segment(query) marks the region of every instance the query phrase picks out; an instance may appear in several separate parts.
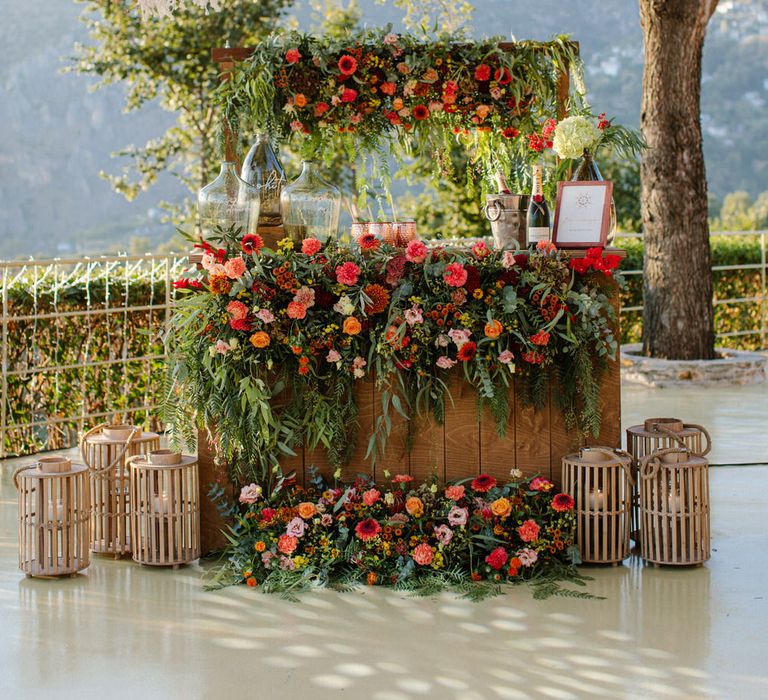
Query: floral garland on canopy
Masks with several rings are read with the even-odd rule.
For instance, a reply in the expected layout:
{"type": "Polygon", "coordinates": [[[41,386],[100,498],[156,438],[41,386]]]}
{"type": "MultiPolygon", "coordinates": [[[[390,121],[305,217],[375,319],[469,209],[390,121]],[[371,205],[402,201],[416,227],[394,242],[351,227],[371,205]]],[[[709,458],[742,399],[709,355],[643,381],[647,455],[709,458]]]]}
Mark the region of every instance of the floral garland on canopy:
{"type": "Polygon", "coordinates": [[[175,283],[177,289],[188,292],[177,301],[168,346],[171,355],[166,422],[181,430],[187,409],[195,410],[199,426],[216,425],[223,457],[229,461],[237,478],[254,478],[269,490],[278,474],[281,458],[303,443],[325,447],[334,466],[347,463],[356,442],[355,382],[373,374],[382,394],[382,409],[367,449],[372,459],[382,450],[391,427],[391,411],[410,416],[431,414],[442,423],[449,377],[458,371],[477,389],[480,408],[489,408],[502,436],[509,416],[509,387],[515,372],[521,379],[524,401],[541,406],[547,397],[550,378],[556,379],[557,399],[569,428],[598,434],[600,426],[599,380],[617,349],[608,282],[620,260],[595,248],[582,260],[562,256],[549,242],[534,253],[490,250],[482,241],[469,248],[430,247],[413,240],[406,249],[396,249],[371,236],[361,236],[359,250],[308,238],[297,247],[289,238],[279,241],[275,252],[264,247],[260,235],[227,232],[204,244],[203,269],[175,283]]]}
{"type": "Polygon", "coordinates": [[[475,42],[459,36],[440,36],[436,40],[392,33],[387,28],[356,32],[341,38],[315,37],[299,32],[278,33],[259,45],[248,59],[236,66],[230,79],[222,84],[218,96],[227,126],[237,134],[243,117],[282,140],[294,136],[308,155],[329,157],[335,153],[347,153],[352,162],[359,154],[376,154],[380,174],[386,174],[389,145],[398,143],[404,152],[434,153],[439,166],[447,165],[449,147],[458,137],[489,176],[498,169],[509,171],[514,158],[529,160],[551,146],[555,120],[558,115],[558,80],[570,68],[578,78],[580,74],[577,46],[562,35],[549,42],[504,43],[498,38],[475,42]]]}
{"type": "Polygon", "coordinates": [[[433,481],[414,486],[410,475],[395,475],[387,485],[376,485],[363,476],[347,486],[315,476],[306,488],[282,480],[268,496],[258,483],[243,486],[221,565],[215,572],[210,588],[239,583],[295,598],[295,593],[317,585],[345,589],[358,584],[387,585],[426,596],[447,588],[474,599],[500,593],[502,583],[531,582],[535,598],[556,594],[578,597],[593,597],[558,585],[565,580],[582,585],[586,579],[573,568],[579,560],[574,541],[574,499],[567,494],[554,492],[554,483],[540,476],[525,480],[517,470],[507,484],[485,474],[442,486],[433,481]]]}

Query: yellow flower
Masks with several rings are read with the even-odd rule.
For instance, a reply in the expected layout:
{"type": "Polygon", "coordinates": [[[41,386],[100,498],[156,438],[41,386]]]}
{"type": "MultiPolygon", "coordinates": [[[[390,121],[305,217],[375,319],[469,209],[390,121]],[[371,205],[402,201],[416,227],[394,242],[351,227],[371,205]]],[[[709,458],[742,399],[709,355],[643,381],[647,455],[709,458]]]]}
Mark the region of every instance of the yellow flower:
{"type": "Polygon", "coordinates": [[[285,237],[277,242],[278,251],[284,253],[290,251],[294,249],[294,243],[292,239],[287,237],[285,237]]]}
{"type": "Polygon", "coordinates": [[[256,552],[260,553],[265,551],[266,547],[266,543],[260,540],[255,543],[254,548],[256,552]]]}
{"type": "Polygon", "coordinates": [[[506,497],[502,497],[492,502],[490,508],[494,515],[501,517],[507,517],[511,514],[512,508],[510,501],[506,497]]]}
{"type": "Polygon", "coordinates": [[[482,299],[483,297],[483,293],[482,289],[478,288],[473,291],[472,296],[476,299],[482,299]]]}
{"type": "Polygon", "coordinates": [[[423,514],[424,508],[423,502],[417,497],[411,497],[406,500],[405,506],[407,513],[413,517],[419,517],[423,514]]]}
{"type": "Polygon", "coordinates": [[[261,349],[268,347],[270,344],[270,337],[266,332],[262,331],[258,331],[251,336],[250,339],[251,344],[256,348],[261,349]]]}

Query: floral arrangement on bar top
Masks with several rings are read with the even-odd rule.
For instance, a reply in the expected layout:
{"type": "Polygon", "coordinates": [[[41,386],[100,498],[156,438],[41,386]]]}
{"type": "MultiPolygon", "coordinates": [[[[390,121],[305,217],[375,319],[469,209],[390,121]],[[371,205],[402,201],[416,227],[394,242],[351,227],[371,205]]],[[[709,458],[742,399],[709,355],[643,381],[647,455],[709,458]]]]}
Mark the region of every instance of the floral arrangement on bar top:
{"type": "Polygon", "coordinates": [[[355,383],[373,375],[383,398],[367,453],[375,458],[385,444],[395,411],[406,417],[431,413],[441,423],[451,376],[461,376],[478,389],[479,408],[490,408],[502,436],[509,416],[509,388],[514,374],[523,402],[539,406],[548,399],[550,378],[556,381],[556,396],[569,427],[598,434],[600,426],[599,377],[617,350],[608,283],[620,260],[595,247],[583,261],[565,258],[550,242],[531,253],[491,250],[482,241],[469,248],[428,247],[419,240],[397,250],[372,237],[360,237],[358,250],[310,238],[298,245],[286,238],[278,242],[276,252],[265,248],[258,234],[238,235],[231,231],[204,245],[203,270],[174,283],[179,291],[169,343],[170,371],[177,390],[170,391],[165,420],[178,430],[188,408],[196,412],[199,425],[217,425],[221,451],[240,477],[269,478],[295,444],[324,445],[333,465],[346,464],[356,443],[355,383]]]}
{"type": "Polygon", "coordinates": [[[317,585],[345,588],[358,584],[388,585],[426,595],[448,588],[477,599],[501,591],[499,583],[534,582],[536,596],[558,593],[589,597],[558,586],[560,580],[584,583],[573,567],[579,560],[573,541],[574,524],[573,497],[554,491],[554,483],[542,477],[523,479],[520,471],[513,470],[511,482],[503,483],[486,474],[441,486],[434,481],[415,486],[410,475],[395,475],[387,487],[379,487],[363,476],[345,488],[337,482],[330,485],[317,475],[306,489],[284,479],[268,497],[257,483],[243,486],[239,498],[240,506],[230,533],[222,567],[216,572],[213,587],[235,583],[293,596],[296,592],[317,585]]]}

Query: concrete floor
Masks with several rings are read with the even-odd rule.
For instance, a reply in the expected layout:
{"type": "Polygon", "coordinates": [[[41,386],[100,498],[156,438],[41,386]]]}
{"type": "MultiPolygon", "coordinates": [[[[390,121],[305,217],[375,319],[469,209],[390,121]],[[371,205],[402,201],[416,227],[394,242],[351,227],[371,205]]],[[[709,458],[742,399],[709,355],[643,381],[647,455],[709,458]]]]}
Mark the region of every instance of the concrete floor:
{"type": "MultiPolygon", "coordinates": [[[[0,470],[0,698],[186,698],[325,699],[415,700],[421,698],[460,700],[536,698],[558,699],[760,699],[768,697],[768,605],[764,494],[768,493],[768,466],[722,467],[711,471],[713,558],[705,567],[685,570],[645,568],[634,556],[619,568],[592,567],[587,571],[596,578],[587,589],[606,600],[532,599],[527,588],[513,588],[501,597],[474,604],[449,595],[417,600],[382,588],[344,594],[320,590],[295,605],[241,586],[216,592],[203,592],[199,564],[175,571],[141,568],[130,561],[96,557],[84,575],[59,581],[25,579],[17,569],[16,500],[9,460],[0,470]]],[[[744,457],[765,449],[764,436],[744,439],[758,403],[764,431],[766,395],[749,387],[675,404],[673,393],[631,388],[625,392],[625,424],[649,415],[674,415],[713,427],[719,459],[732,455],[744,457]]]]}

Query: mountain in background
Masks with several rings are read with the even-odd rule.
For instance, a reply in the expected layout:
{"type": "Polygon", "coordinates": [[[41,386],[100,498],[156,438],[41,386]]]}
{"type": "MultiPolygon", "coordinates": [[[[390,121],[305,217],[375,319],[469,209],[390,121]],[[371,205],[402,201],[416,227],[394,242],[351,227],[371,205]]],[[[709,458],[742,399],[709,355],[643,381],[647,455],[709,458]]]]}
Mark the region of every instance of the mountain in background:
{"type": "MultiPolygon", "coordinates": [[[[11,258],[30,255],[44,257],[127,249],[131,240],[136,248],[153,248],[172,236],[172,226],[161,224],[160,200],[180,201],[186,193],[170,176],[129,204],[97,175],[102,170],[117,172],[120,166],[109,154],[129,144],[141,144],[167,127],[173,117],[153,106],[133,114],[122,114],[123,93],[119,85],[92,92],[93,79],[59,72],[76,41],[88,41],[83,26],[77,21],[81,6],[67,0],[0,0],[0,42],[4,48],[0,79],[4,97],[0,106],[3,139],[0,148],[0,257],[11,258]]],[[[709,28],[705,50],[702,95],[702,119],[709,188],[719,198],[734,190],[745,190],[754,196],[768,188],[768,0],[721,0],[709,28]]],[[[580,42],[590,100],[595,108],[630,126],[639,126],[642,68],[642,37],[636,0],[569,1],[476,0],[472,33],[477,37],[500,35],[522,39],[543,39],[565,32],[580,42]]],[[[388,3],[360,0],[364,25],[377,26],[392,22],[398,30],[401,11],[388,3]]],[[[304,1],[296,3],[292,13],[302,28],[311,28],[315,19],[304,1]]]]}

